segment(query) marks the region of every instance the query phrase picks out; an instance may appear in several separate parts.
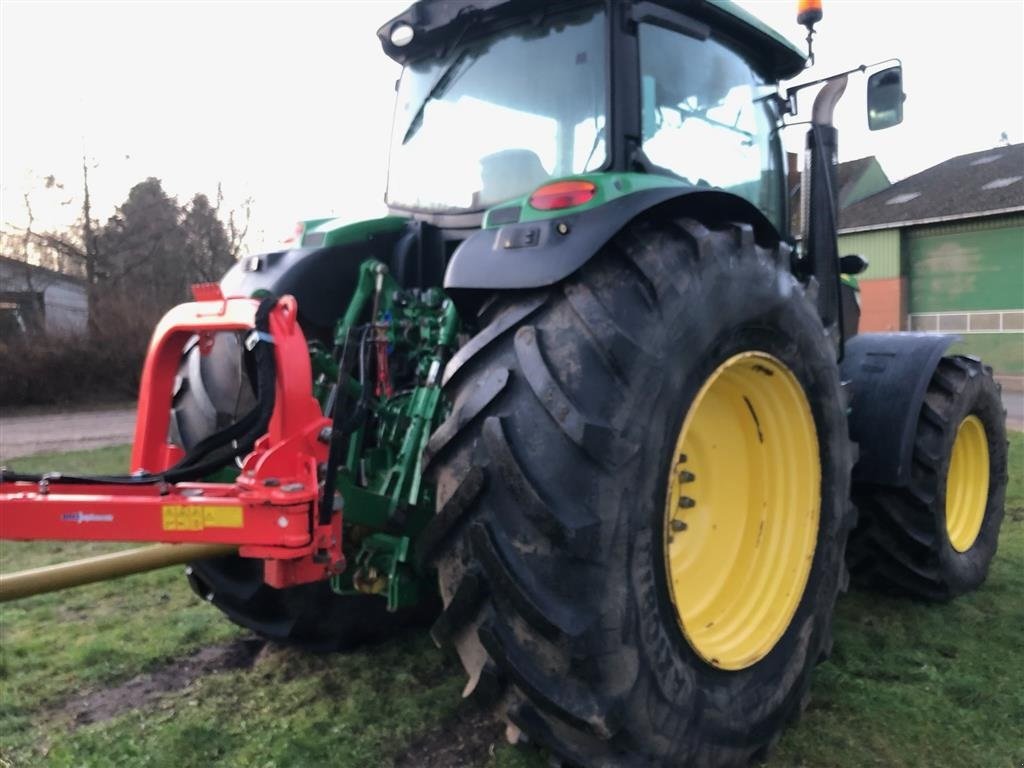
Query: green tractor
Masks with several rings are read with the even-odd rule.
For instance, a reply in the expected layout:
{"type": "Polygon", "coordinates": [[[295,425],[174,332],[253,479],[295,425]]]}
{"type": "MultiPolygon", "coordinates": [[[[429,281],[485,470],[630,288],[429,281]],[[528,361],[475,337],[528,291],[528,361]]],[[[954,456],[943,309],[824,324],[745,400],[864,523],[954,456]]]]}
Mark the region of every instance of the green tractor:
{"type": "MultiPolygon", "coordinates": [[[[813,667],[831,653],[833,605],[850,580],[924,600],[947,600],[982,585],[997,544],[1007,478],[1004,413],[992,371],[973,357],[945,356],[951,336],[857,333],[857,296],[843,276],[864,269],[864,259],[838,254],[833,109],[851,72],[827,78],[809,113],[802,233],[791,232],[781,126],[797,112],[798,93],[778,86],[807,67],[807,55],[732,3],[693,0],[422,0],[378,31],[385,53],[404,67],[397,91],[385,218],[360,222],[306,221],[288,249],[245,258],[221,282],[225,295],[292,294],[309,348],[316,396],[332,424],[321,481],[343,514],[346,570],[328,580],[278,590],[265,583],[261,560],[232,556],[194,562],[187,571],[194,590],[238,623],[271,640],[319,650],[341,649],[427,621],[438,644],[455,650],[469,676],[464,693],[501,714],[512,740],[526,739],[570,764],[586,766],[735,766],[762,758],[806,705],[813,667]]],[[[237,334],[221,333],[187,348],[173,397],[172,440],[187,452],[240,418],[257,400],[252,348],[237,334]]],[[[902,120],[902,69],[889,64],[869,74],[867,115],[873,129],[902,120]]],[[[811,29],[821,10],[807,2],[800,19],[811,29]]]]}

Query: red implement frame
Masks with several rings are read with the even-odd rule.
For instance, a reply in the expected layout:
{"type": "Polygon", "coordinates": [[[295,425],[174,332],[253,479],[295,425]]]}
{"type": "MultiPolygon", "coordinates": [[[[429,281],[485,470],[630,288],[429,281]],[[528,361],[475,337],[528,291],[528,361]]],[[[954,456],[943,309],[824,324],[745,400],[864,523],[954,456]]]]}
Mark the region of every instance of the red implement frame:
{"type": "MultiPolygon", "coordinates": [[[[186,542],[237,544],[240,556],[264,559],[264,581],[279,588],[321,580],[345,569],[341,543],[341,513],[336,510],[329,524],[318,523],[318,466],[327,460],[327,446],[318,437],[329,423],[312,394],[312,375],[306,341],[298,323],[295,298],[285,295],[268,315],[276,366],[275,405],[266,435],[258,440],[234,483],[188,483],[143,485],[52,482],[0,482],[0,540],[96,540],[175,543],[186,542]]],[[[245,298],[225,299],[216,285],[194,288],[197,301],[174,307],[161,321],[153,335],[142,376],[131,468],[158,474],[182,458],[182,451],[167,440],[174,379],[188,338],[199,333],[201,350],[217,331],[243,332],[253,328],[258,301],[245,298]]]]}

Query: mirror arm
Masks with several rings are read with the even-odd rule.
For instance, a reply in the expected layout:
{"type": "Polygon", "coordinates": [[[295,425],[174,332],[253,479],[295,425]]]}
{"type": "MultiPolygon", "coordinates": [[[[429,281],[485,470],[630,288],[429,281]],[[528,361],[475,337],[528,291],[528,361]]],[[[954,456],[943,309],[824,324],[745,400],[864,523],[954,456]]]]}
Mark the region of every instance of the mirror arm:
{"type": "Polygon", "coordinates": [[[833,74],[826,77],[792,86],[786,89],[786,99],[794,97],[800,91],[810,87],[835,80],[847,76],[851,74],[864,72],[870,67],[877,66],[877,64],[868,65],[862,64],[857,67],[838,73],[833,74]]]}
{"type": "Polygon", "coordinates": [[[890,63],[894,63],[902,66],[902,61],[898,58],[891,58],[870,64],[863,64],[848,70],[815,80],[795,85],[790,87],[785,90],[785,100],[793,106],[786,112],[793,115],[797,114],[796,109],[796,95],[801,91],[807,88],[824,83],[828,83],[855,73],[861,73],[865,72],[869,69],[890,63]]]}

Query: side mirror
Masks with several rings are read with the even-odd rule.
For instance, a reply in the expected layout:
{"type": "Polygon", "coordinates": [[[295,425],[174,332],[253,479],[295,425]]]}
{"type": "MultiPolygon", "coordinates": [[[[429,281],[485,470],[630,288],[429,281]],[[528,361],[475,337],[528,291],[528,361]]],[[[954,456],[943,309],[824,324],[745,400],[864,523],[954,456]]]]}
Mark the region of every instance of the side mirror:
{"type": "Polygon", "coordinates": [[[899,64],[872,74],[868,79],[867,91],[868,124],[871,131],[884,129],[900,124],[903,119],[903,102],[905,98],[902,83],[902,69],[899,64]]]}

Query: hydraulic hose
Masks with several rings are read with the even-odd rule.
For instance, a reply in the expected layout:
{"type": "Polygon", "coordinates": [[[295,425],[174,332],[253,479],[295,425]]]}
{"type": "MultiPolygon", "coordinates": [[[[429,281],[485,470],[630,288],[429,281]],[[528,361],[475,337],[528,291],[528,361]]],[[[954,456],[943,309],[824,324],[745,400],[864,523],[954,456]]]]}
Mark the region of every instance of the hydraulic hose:
{"type": "MultiPolygon", "coordinates": [[[[333,514],[334,490],[336,483],[337,470],[342,461],[346,438],[360,425],[368,410],[368,399],[367,388],[364,380],[360,395],[351,413],[343,421],[343,409],[341,405],[344,395],[346,381],[349,375],[349,364],[346,353],[348,349],[348,336],[347,334],[338,367],[338,376],[330,400],[330,413],[332,421],[328,457],[325,467],[323,489],[319,507],[319,523],[324,525],[329,523],[333,514]]],[[[357,353],[362,364],[363,346],[361,341],[357,353]]]]}

